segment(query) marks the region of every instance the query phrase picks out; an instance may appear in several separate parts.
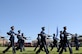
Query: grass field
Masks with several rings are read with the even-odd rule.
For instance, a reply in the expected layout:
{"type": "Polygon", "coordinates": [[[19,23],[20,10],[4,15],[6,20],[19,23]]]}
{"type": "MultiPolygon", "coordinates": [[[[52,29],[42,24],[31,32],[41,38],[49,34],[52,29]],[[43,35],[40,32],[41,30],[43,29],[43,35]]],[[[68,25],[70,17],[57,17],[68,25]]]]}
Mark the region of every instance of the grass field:
{"type": "MultiPolygon", "coordinates": [[[[25,48],[26,50],[22,52],[18,51],[16,51],[16,54],[35,54],[34,50],[33,52],[34,48],[32,47],[27,47],[25,48]]],[[[75,47],[71,48],[73,49],[73,54],[82,54],[82,47],[79,48],[79,51],[77,51],[76,52],[75,47]]],[[[50,52],[50,54],[58,54],[58,52],[55,52],[58,50],[55,48],[51,51],[50,52]]],[[[0,54],[3,54],[2,51],[7,47],[0,47],[0,54]]],[[[9,51],[4,54],[11,54],[12,54],[12,50],[10,49],[9,51]]],[[[64,54],[69,54],[69,50],[67,48],[67,52],[62,53],[64,54]]],[[[40,54],[45,54],[45,52],[41,51],[40,54]]],[[[50,50],[50,48],[48,49],[50,50]]]]}

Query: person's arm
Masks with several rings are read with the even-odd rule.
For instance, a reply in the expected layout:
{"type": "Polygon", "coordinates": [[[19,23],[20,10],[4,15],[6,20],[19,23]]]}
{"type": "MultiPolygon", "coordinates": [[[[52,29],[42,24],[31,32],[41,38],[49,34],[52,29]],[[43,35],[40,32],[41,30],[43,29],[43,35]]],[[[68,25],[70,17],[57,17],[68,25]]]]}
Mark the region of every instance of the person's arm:
{"type": "Polygon", "coordinates": [[[11,35],[11,33],[7,32],[7,35],[11,35]]]}
{"type": "Polygon", "coordinates": [[[18,35],[18,34],[14,32],[13,31],[14,35],[18,35]]]}
{"type": "Polygon", "coordinates": [[[26,39],[26,37],[22,37],[25,39],[26,39]]]}

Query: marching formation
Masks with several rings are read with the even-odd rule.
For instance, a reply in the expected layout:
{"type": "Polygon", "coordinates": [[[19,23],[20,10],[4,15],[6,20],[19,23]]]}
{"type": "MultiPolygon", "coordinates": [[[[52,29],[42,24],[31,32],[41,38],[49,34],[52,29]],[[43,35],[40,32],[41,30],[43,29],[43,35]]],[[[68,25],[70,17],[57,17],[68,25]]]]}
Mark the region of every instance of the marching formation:
{"type": "MultiPolygon", "coordinates": [[[[59,52],[59,54],[62,54],[64,49],[65,52],[67,52],[67,47],[68,47],[70,54],[73,54],[72,48],[70,43],[68,39],[66,38],[69,36],[73,36],[73,34],[67,32],[66,29],[67,31],[66,25],[64,28],[63,26],[63,31],[60,31],[60,41],[58,46],[58,41],[56,36],[57,35],[53,34],[53,41],[50,45],[51,47],[50,51],[52,51],[55,46],[57,48],[57,52],[59,52]]],[[[34,50],[34,52],[39,45],[39,49],[36,51],[36,54],[39,54],[41,50],[42,51],[45,51],[46,54],[49,54],[48,45],[47,47],[46,41],[47,37],[51,37],[44,32],[45,31],[45,27],[40,28],[43,30],[39,33],[41,34],[38,34],[37,41],[37,45],[34,50]]],[[[77,34],[75,34],[74,37],[74,41],[76,48],[76,50],[79,50],[79,42],[77,38],[77,34]]]]}
{"type": "MultiPolygon", "coordinates": [[[[10,42],[8,46],[3,52],[4,53],[6,53],[12,46],[12,53],[15,54],[16,54],[16,50],[20,50],[20,52],[25,51],[24,44],[24,43],[27,38],[25,36],[24,38],[24,33],[21,33],[21,31],[19,29],[17,34],[16,32],[15,34],[14,30],[14,26],[10,27],[11,30],[8,32],[6,33],[10,36],[10,40],[9,38],[10,42]],[[16,48],[14,44],[15,39],[15,35],[17,37],[18,41],[17,40],[18,45],[16,48]]],[[[57,48],[57,52],[59,52],[59,54],[62,54],[64,49],[65,52],[67,52],[67,47],[68,47],[70,54],[73,54],[72,48],[70,42],[67,38],[68,36],[72,36],[74,35],[69,33],[65,30],[67,30],[66,25],[64,28],[63,26],[63,31],[60,31],[60,40],[58,45],[58,41],[54,32],[53,37],[53,41],[50,45],[51,49],[49,50],[52,51],[55,46],[57,48]]],[[[48,46],[46,42],[46,39],[48,39],[48,37],[52,37],[48,35],[43,31],[45,31],[45,27],[40,28],[42,29],[40,33],[38,34],[37,39],[37,43],[35,49],[33,50],[37,52],[35,53],[38,54],[41,52],[39,51],[43,51],[47,54],[51,54],[49,52],[48,46]],[[36,50],[39,45],[39,47],[37,51],[36,50]]],[[[75,34],[74,37],[74,41],[76,48],[76,50],[79,50],[79,42],[77,38],[77,34],[75,34]]]]}
{"type": "Polygon", "coordinates": [[[10,42],[8,46],[3,52],[4,53],[6,53],[12,46],[12,50],[13,54],[16,54],[16,50],[19,50],[19,48],[21,53],[24,49],[25,51],[24,44],[24,39],[25,41],[26,37],[24,37],[24,34],[20,32],[22,31],[18,30],[18,34],[14,32],[14,26],[13,26],[9,29],[12,29],[8,32],[6,33],[11,37],[9,38],[10,42]],[[17,40],[18,45],[16,49],[14,44],[15,38],[15,36],[17,36],[18,42],[17,40]]]}

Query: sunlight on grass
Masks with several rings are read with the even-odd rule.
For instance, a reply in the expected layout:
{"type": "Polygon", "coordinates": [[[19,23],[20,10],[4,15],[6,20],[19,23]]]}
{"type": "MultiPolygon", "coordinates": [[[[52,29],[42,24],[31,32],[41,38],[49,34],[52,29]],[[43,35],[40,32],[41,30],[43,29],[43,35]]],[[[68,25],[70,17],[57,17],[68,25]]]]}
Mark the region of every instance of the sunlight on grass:
{"type": "MultiPolygon", "coordinates": [[[[34,48],[32,47],[27,47],[25,48],[26,50],[22,52],[19,51],[21,50],[17,51],[16,50],[16,54],[35,54],[34,50],[33,52],[34,48]]],[[[78,52],[77,50],[76,52],[75,47],[71,48],[73,49],[73,54],[82,54],[82,48],[81,46],[78,52]]],[[[51,51],[50,52],[50,54],[58,54],[58,52],[55,52],[58,50],[55,48],[51,51]]],[[[2,51],[7,47],[0,47],[0,54],[2,54],[2,51]]],[[[7,54],[12,54],[12,50],[11,49],[7,52],[5,53],[7,54]]],[[[69,50],[67,48],[67,52],[63,52],[63,54],[69,54],[69,50]]],[[[40,54],[45,54],[45,52],[43,51],[41,51],[40,54]]],[[[50,48],[48,49],[50,50],[50,48]]]]}

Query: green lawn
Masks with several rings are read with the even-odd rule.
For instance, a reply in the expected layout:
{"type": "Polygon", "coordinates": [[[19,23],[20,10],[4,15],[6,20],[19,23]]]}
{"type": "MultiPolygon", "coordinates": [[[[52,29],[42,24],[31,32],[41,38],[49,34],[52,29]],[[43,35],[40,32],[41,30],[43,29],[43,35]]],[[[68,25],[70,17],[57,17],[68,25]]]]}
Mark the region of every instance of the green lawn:
{"type": "MultiPolygon", "coordinates": [[[[21,52],[19,51],[16,52],[16,54],[35,54],[34,50],[33,52],[34,48],[32,47],[26,47],[26,51],[21,52]]],[[[79,51],[76,51],[74,47],[72,48],[73,50],[73,54],[82,54],[82,47],[80,47],[79,51]]],[[[55,48],[51,51],[50,52],[50,54],[58,54],[58,52],[55,52],[58,50],[55,48]]],[[[7,47],[0,47],[0,54],[2,54],[2,51],[7,47]]],[[[11,49],[6,53],[4,54],[12,54],[12,50],[11,49]]],[[[69,54],[69,50],[67,48],[67,52],[62,53],[64,54],[69,54]]],[[[44,54],[46,53],[41,51],[40,54],[44,54]]],[[[48,49],[50,50],[50,48],[48,49]]]]}

